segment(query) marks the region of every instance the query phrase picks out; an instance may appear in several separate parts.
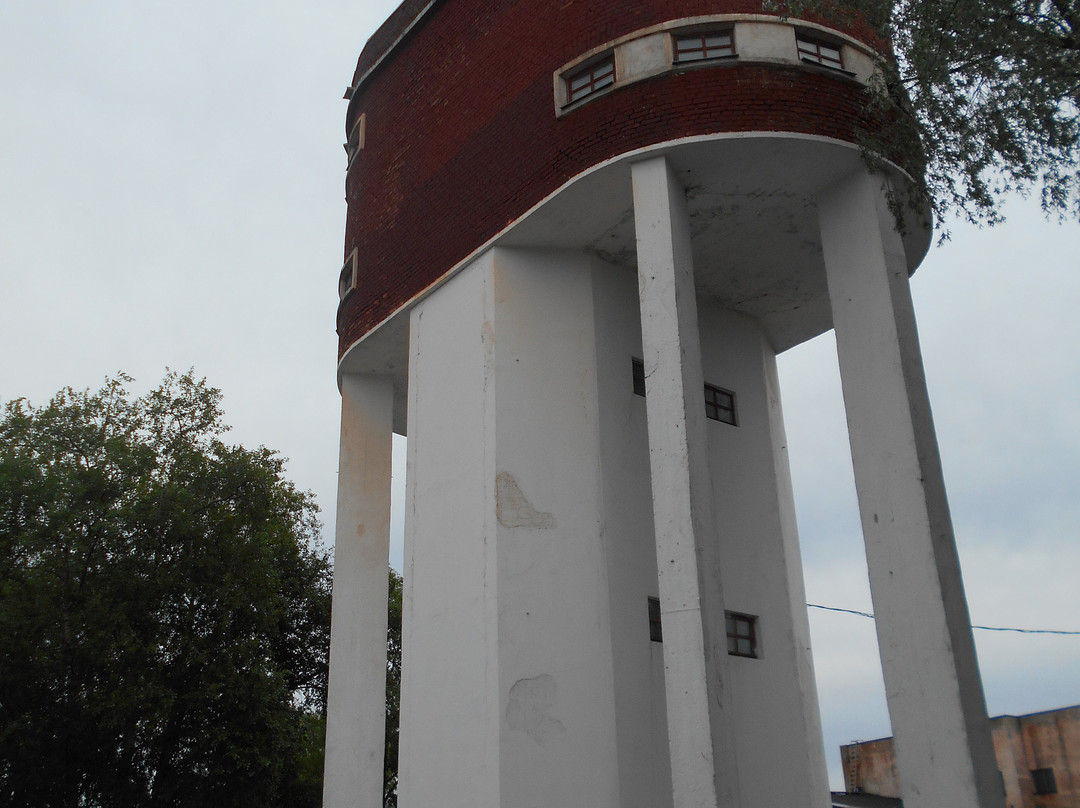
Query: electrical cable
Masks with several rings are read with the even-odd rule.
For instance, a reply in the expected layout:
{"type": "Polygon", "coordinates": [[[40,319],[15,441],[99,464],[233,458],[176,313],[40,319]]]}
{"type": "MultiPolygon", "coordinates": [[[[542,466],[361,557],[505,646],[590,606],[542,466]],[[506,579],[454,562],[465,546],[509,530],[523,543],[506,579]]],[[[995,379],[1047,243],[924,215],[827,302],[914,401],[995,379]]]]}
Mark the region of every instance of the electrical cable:
{"type": "MultiPolygon", "coordinates": [[[[1062,635],[1071,636],[1080,635],[1080,631],[1039,629],[1030,629],[973,625],[973,629],[1002,632],[1011,632],[1027,634],[1062,635]]],[[[855,610],[807,603],[807,607],[849,614],[867,618],[874,619],[874,614],[855,610]]]]}

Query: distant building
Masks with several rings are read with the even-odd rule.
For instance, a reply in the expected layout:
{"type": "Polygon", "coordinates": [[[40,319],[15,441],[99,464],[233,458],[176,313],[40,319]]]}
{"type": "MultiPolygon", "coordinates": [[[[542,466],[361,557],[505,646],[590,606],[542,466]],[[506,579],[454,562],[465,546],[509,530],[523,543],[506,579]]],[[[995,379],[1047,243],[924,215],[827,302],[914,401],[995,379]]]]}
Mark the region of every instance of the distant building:
{"type": "MultiPolygon", "coordinates": [[[[998,766],[1002,778],[1007,808],[1075,808],[1080,805],[1080,705],[1021,716],[1002,715],[991,719],[992,734],[998,766]]],[[[895,798],[901,794],[895,759],[893,738],[843,745],[841,752],[847,790],[852,793],[895,798]]],[[[857,803],[837,802],[834,798],[834,805],[856,805],[857,803]]]]}
{"type": "Polygon", "coordinates": [[[831,808],[902,808],[903,804],[901,799],[868,794],[832,793],[831,808]]]}

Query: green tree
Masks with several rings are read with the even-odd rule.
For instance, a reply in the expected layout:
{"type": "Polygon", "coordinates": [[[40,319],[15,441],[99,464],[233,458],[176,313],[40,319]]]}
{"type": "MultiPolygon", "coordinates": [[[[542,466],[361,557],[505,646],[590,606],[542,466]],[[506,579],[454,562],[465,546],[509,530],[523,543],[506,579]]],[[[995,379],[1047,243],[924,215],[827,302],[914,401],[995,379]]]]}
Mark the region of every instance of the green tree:
{"type": "Polygon", "coordinates": [[[391,567],[389,571],[388,605],[387,660],[386,707],[384,774],[384,808],[395,808],[397,804],[397,790],[398,749],[401,670],[402,590],[403,580],[391,567]]]}
{"type": "Polygon", "coordinates": [[[96,393],[64,390],[39,409],[19,400],[7,404],[0,421],[0,805],[42,808],[86,806],[316,806],[321,798],[322,723],[329,639],[330,563],[318,543],[319,529],[314,501],[282,477],[284,459],[270,450],[225,445],[219,392],[188,375],[168,374],[159,388],[138,399],[128,394],[129,377],[118,375],[96,393]]]}
{"type": "Polygon", "coordinates": [[[1051,215],[1080,218],[1080,0],[766,0],[769,6],[796,17],[811,12],[829,20],[854,11],[876,27],[883,40],[891,43],[897,60],[881,62],[880,76],[868,96],[869,105],[893,123],[883,135],[867,139],[867,153],[898,157],[918,179],[915,190],[940,219],[949,212],[971,221],[995,223],[1001,219],[998,203],[1002,192],[1040,193],[1044,211],[1051,215]]]}

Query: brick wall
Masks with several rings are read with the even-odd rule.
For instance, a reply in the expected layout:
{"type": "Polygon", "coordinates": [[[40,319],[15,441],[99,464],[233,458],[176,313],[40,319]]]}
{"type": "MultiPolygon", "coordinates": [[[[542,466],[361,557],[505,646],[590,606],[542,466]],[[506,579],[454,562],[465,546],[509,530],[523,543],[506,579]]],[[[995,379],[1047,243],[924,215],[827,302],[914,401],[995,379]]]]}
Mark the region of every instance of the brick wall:
{"type": "MultiPolygon", "coordinates": [[[[792,131],[853,141],[863,106],[858,85],[793,66],[738,64],[671,73],[614,91],[556,119],[551,75],[565,63],[612,38],[671,19],[712,13],[761,13],[760,0],[627,0],[598,6],[576,0],[439,0],[391,55],[354,91],[347,127],[362,113],[366,115],[366,144],[347,176],[346,254],[359,247],[358,285],[338,311],[339,355],[393,311],[570,178],[613,156],[671,138],[721,132],[792,131]]],[[[359,79],[424,4],[415,2],[396,11],[366,48],[357,68],[359,79]]]]}

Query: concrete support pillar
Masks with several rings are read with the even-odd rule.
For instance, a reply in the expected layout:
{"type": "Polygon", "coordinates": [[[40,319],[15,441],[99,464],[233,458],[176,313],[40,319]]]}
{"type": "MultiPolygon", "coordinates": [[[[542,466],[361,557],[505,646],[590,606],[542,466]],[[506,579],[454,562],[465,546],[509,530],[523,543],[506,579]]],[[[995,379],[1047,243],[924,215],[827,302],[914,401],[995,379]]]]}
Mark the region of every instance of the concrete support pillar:
{"type": "Polygon", "coordinates": [[[341,385],[342,406],[329,683],[323,808],[380,808],[382,804],[385,716],[387,603],[390,513],[393,391],[391,379],[371,376],[344,375],[341,385]]]}
{"type": "Polygon", "coordinates": [[[410,311],[406,499],[404,541],[403,646],[397,803],[404,808],[496,808],[503,804],[501,767],[504,696],[499,660],[500,589],[496,508],[496,366],[494,252],[489,249],[410,311]]]}
{"type": "Polygon", "coordinates": [[[903,246],[882,192],[882,178],[859,173],[829,189],[818,198],[821,233],[880,650],[905,808],[999,808],[1003,802],[948,507],[919,348],[903,246]]]}
{"type": "Polygon", "coordinates": [[[703,382],[686,194],[662,156],[633,164],[632,173],[652,494],[664,645],[665,683],[674,808],[712,808],[736,805],[735,761],[729,726],[731,712],[725,685],[726,637],[703,398],[703,382]]]}

